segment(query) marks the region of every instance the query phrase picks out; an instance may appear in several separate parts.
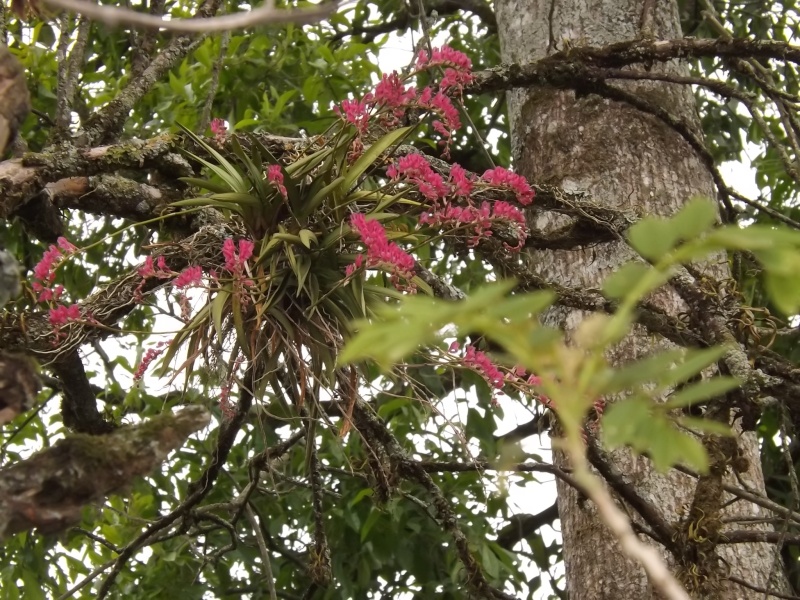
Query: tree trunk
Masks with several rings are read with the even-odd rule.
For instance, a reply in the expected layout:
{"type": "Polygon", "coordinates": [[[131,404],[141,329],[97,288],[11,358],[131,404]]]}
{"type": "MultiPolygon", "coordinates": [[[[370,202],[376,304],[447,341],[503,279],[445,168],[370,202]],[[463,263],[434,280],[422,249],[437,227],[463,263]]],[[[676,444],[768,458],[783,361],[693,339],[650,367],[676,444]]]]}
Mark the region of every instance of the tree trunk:
{"type": "MultiPolygon", "coordinates": [[[[590,94],[578,98],[574,92],[543,88],[513,91],[508,98],[512,145],[516,170],[534,182],[553,184],[570,191],[585,190],[594,202],[640,215],[671,215],[693,196],[716,197],[711,174],[681,135],[663,122],[630,106],[590,94]]],[[[504,63],[527,63],[575,45],[600,46],[641,37],[642,5],[656,4],[650,32],[661,40],[681,37],[677,5],[674,0],[498,0],[496,9],[504,63]]],[[[592,504],[581,500],[573,489],[558,482],[558,502],[562,528],[567,587],[571,600],[612,598],[616,600],[655,598],[642,569],[624,556],[599,519],[592,504]]],[[[633,257],[625,244],[616,241],[570,251],[538,251],[531,253],[530,269],[561,284],[579,287],[598,287],[606,275],[633,257]]],[[[697,480],[673,471],[665,476],[654,472],[648,460],[620,450],[611,455],[627,481],[674,526],[681,522],[684,506],[693,501],[697,480]]],[[[701,582],[693,591],[695,596],[719,599],[762,598],[763,594],[725,580],[725,570],[755,586],[765,588],[773,566],[775,548],[765,544],[727,544],[716,548],[723,560],[718,582],[701,582]]],[[[694,98],[690,87],[659,83],[613,83],[669,111],[699,133],[700,127],[694,98]]],[[[613,351],[613,361],[626,362],[665,346],[639,330],[613,351]]],[[[764,491],[757,440],[752,433],[738,437],[739,450],[749,459],[750,469],[740,476],[754,489],[764,491]]],[[[556,308],[546,320],[570,330],[584,317],[581,313],[556,308]]],[[[678,296],[667,290],[658,292],[656,302],[674,314],[683,310],[678,296]]],[[[724,513],[771,517],[758,507],[739,500],[724,513]]],[[[671,555],[666,559],[682,581],[691,580],[690,565],[680,566],[671,555]]],[[[534,216],[536,227],[546,229],[563,225],[563,221],[534,216]]],[[[728,267],[723,257],[708,266],[718,276],[727,277],[728,267]]],[[[786,585],[780,568],[772,578],[772,589],[784,590],[786,585]]],[[[685,66],[675,63],[652,67],[685,74],[685,66]]],[[[564,466],[564,456],[555,458],[564,466]]]]}

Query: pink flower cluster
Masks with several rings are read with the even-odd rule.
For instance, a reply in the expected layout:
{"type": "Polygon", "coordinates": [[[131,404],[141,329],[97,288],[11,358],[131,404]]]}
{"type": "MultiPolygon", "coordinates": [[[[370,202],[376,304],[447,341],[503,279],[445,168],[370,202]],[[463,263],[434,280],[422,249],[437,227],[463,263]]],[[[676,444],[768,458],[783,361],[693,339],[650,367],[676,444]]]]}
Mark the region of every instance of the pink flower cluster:
{"type": "Polygon", "coordinates": [[[412,86],[407,88],[403,83],[398,73],[394,70],[390,75],[383,74],[381,81],[376,85],[374,96],[366,98],[373,99],[380,106],[392,109],[392,113],[393,117],[398,118],[402,117],[402,109],[412,103],[416,97],[416,89],[412,86]]]}
{"type": "Polygon", "coordinates": [[[190,266],[183,270],[172,282],[173,286],[177,288],[182,288],[201,283],[203,272],[202,268],[198,265],[190,266]]]}
{"type": "Polygon", "coordinates": [[[519,203],[524,206],[530,205],[534,197],[534,192],[523,176],[513,173],[502,167],[496,167],[485,172],[481,178],[485,182],[491,186],[510,190],[514,192],[519,203]]]}
{"type": "MultiPolygon", "coordinates": [[[[506,383],[514,385],[523,389],[541,386],[541,379],[537,376],[532,374],[527,376],[524,367],[516,366],[504,373],[484,352],[477,350],[472,344],[467,344],[464,348],[464,355],[460,359],[463,366],[480,374],[494,391],[502,390],[506,383]]],[[[449,347],[448,351],[452,354],[458,354],[462,346],[455,340],[449,347]]],[[[536,398],[545,406],[550,407],[550,399],[543,395],[536,393],[536,398]]],[[[493,405],[497,400],[493,399],[493,405]]]]}
{"type": "Polygon", "coordinates": [[[78,251],[76,247],[63,237],[59,237],[56,245],[50,245],[34,268],[31,286],[36,295],[37,301],[43,303],[50,303],[48,321],[55,331],[55,343],[60,337],[60,328],[73,321],[80,320],[82,316],[80,307],[76,304],[67,306],[58,302],[64,291],[63,285],[54,285],[55,279],[55,272],[62,259],[78,251]]]}
{"type": "MultiPolygon", "coordinates": [[[[362,213],[354,213],[350,219],[350,225],[358,233],[365,245],[367,250],[366,267],[381,266],[388,267],[392,274],[392,280],[399,288],[399,277],[409,281],[413,276],[415,264],[414,259],[396,244],[388,241],[385,229],[377,220],[367,220],[362,213]]],[[[354,271],[363,265],[363,257],[359,255],[354,263],[347,268],[347,276],[352,275],[354,271]]]]}
{"type": "Polygon", "coordinates": [[[459,114],[449,97],[441,90],[434,95],[430,88],[425,88],[420,95],[418,102],[419,106],[428,110],[439,117],[439,120],[433,120],[433,129],[444,137],[443,144],[445,148],[443,155],[449,158],[449,149],[452,139],[452,132],[460,129],[461,125],[459,114]]]}
{"type": "Polygon", "coordinates": [[[440,88],[445,91],[456,90],[460,93],[465,85],[471,83],[474,79],[472,72],[472,63],[466,55],[448,46],[434,48],[429,56],[425,50],[421,50],[418,55],[417,64],[418,69],[429,68],[436,66],[444,67],[445,73],[440,83],[440,88]]]}
{"type": "MultiPolygon", "coordinates": [[[[505,201],[485,202],[476,207],[469,198],[474,189],[476,183],[462,167],[456,164],[451,167],[450,176],[447,182],[431,166],[427,158],[420,154],[410,154],[400,158],[387,168],[387,176],[394,181],[403,180],[416,185],[420,193],[431,202],[431,209],[420,217],[420,224],[442,227],[472,227],[474,234],[467,243],[473,246],[477,245],[481,239],[492,235],[491,228],[494,222],[505,222],[515,231],[518,242],[516,246],[506,246],[510,250],[520,250],[529,232],[524,215],[518,208],[505,201]],[[451,196],[464,199],[467,204],[459,205],[445,201],[451,196]]],[[[520,204],[531,204],[533,191],[525,179],[501,167],[486,172],[477,183],[487,183],[492,187],[502,187],[514,191],[520,204]]]]}
{"type": "Polygon", "coordinates": [[[462,361],[465,366],[474,370],[481,374],[490,386],[497,390],[502,389],[505,381],[505,376],[486,354],[476,349],[471,345],[465,345],[465,353],[462,361]]]}
{"type": "Polygon", "coordinates": [[[77,252],[77,248],[63,237],[59,237],[57,241],[57,245],[50,245],[43,255],[41,259],[34,268],[32,286],[33,291],[37,293],[37,302],[44,302],[57,301],[63,293],[64,289],[62,285],[52,286],[55,280],[55,270],[63,258],[77,252]]]}
{"type": "Polygon", "coordinates": [[[59,304],[49,310],[49,323],[56,329],[69,323],[69,322],[79,320],[81,317],[81,313],[80,308],[76,303],[69,306],[59,304]]]}
{"type": "Polygon", "coordinates": [[[160,341],[156,346],[147,350],[144,355],[134,375],[134,381],[138,381],[141,380],[150,364],[163,353],[170,342],[166,341],[160,341]]]}
{"type": "Polygon", "coordinates": [[[417,185],[421,194],[430,200],[437,200],[443,198],[449,194],[450,190],[440,175],[434,171],[426,158],[420,154],[409,154],[401,157],[398,161],[387,168],[387,174],[391,179],[396,180],[403,178],[409,182],[417,185]]]}
{"type": "Polygon", "coordinates": [[[227,238],[223,243],[222,252],[225,262],[225,268],[229,271],[237,275],[243,274],[247,263],[253,255],[254,247],[254,242],[246,239],[240,239],[238,245],[238,253],[235,244],[232,238],[227,238]]]}
{"type": "Polygon", "coordinates": [[[253,280],[248,277],[248,261],[252,258],[254,250],[254,241],[246,239],[240,239],[238,243],[238,251],[233,239],[228,238],[223,242],[222,253],[225,259],[225,269],[232,273],[235,286],[234,291],[242,306],[247,306],[250,301],[250,296],[245,290],[249,287],[253,286],[253,280]]]}
{"type": "Polygon", "coordinates": [[[268,167],[266,174],[268,181],[276,187],[284,199],[288,198],[288,193],[284,183],[284,176],[279,164],[273,164],[268,167]]]}
{"type": "Polygon", "coordinates": [[[347,99],[341,102],[341,106],[334,109],[334,112],[347,122],[353,125],[361,136],[366,134],[369,124],[371,108],[371,96],[361,100],[353,100],[347,99]]]}
{"type": "Polygon", "coordinates": [[[447,155],[451,141],[452,132],[461,127],[458,111],[448,96],[462,93],[463,86],[473,81],[474,77],[471,73],[471,62],[466,55],[447,46],[433,50],[430,57],[423,50],[418,57],[417,72],[439,67],[444,69],[444,76],[436,89],[427,86],[418,94],[414,86],[405,86],[404,81],[396,71],[388,75],[384,74],[375,89],[374,93],[369,93],[359,100],[347,99],[334,109],[341,119],[355,127],[357,135],[349,156],[351,160],[360,155],[364,147],[363,137],[367,134],[371,118],[376,117],[379,125],[385,128],[390,128],[398,125],[406,109],[416,106],[438,117],[433,123],[434,130],[444,136],[445,155],[447,155]]]}
{"type": "Polygon", "coordinates": [[[220,118],[215,118],[211,120],[210,127],[211,131],[214,135],[217,143],[222,144],[225,140],[227,133],[227,127],[224,120],[220,118]]]}

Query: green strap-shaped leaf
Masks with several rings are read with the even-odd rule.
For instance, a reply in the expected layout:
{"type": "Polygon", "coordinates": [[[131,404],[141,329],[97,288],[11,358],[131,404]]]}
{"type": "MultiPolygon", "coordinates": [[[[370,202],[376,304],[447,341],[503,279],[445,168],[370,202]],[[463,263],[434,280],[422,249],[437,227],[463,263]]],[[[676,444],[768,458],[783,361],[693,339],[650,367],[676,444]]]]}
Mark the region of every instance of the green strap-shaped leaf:
{"type": "Polygon", "coordinates": [[[351,189],[362,175],[372,166],[373,166],[381,155],[392,146],[397,144],[409,134],[413,127],[405,127],[390,132],[377,141],[365,151],[359,159],[347,170],[344,181],[341,187],[342,191],[346,193],[351,189]]]}
{"type": "Polygon", "coordinates": [[[227,301],[231,294],[231,291],[227,286],[219,289],[212,303],[212,319],[217,335],[219,341],[222,342],[223,338],[222,319],[223,314],[227,301]]]}

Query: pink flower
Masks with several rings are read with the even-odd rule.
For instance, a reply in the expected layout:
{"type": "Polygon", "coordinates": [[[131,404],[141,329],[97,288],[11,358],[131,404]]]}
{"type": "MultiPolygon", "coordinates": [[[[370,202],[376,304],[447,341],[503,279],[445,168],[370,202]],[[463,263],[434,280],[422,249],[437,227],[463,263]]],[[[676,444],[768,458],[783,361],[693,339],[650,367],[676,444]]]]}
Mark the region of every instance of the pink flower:
{"type": "Polygon", "coordinates": [[[153,256],[147,256],[143,265],[138,268],[137,271],[142,278],[146,279],[150,277],[168,278],[171,277],[171,272],[168,268],[164,257],[160,255],[154,264],[153,256]]]}
{"type": "Polygon", "coordinates": [[[467,345],[465,355],[462,361],[464,365],[475,370],[481,374],[494,389],[502,389],[505,379],[503,373],[494,365],[489,357],[484,353],[475,349],[473,345],[467,345]]]}
{"type": "Polygon", "coordinates": [[[414,259],[396,244],[388,241],[384,227],[376,220],[367,220],[362,213],[354,213],[350,219],[351,227],[358,232],[367,249],[367,267],[382,264],[387,265],[397,275],[407,279],[412,279],[415,265],[414,259]]]}
{"type": "Polygon", "coordinates": [[[47,251],[43,254],[42,258],[34,268],[34,277],[44,284],[52,283],[55,277],[54,268],[62,256],[61,252],[55,245],[51,245],[47,251]]]}
{"type": "Polygon", "coordinates": [[[389,108],[398,108],[404,106],[414,99],[416,93],[413,87],[407,89],[403,84],[397,72],[393,71],[390,75],[383,74],[381,81],[376,85],[374,97],[377,102],[389,108]]]}
{"type": "Polygon", "coordinates": [[[469,73],[472,68],[471,60],[463,53],[448,46],[444,46],[440,48],[433,48],[430,57],[424,49],[420,51],[418,55],[417,66],[419,68],[435,66],[449,66],[459,71],[469,73]]]}
{"type": "Polygon", "coordinates": [[[284,184],[284,176],[279,164],[269,165],[266,175],[267,175],[267,180],[275,186],[283,197],[287,199],[288,195],[287,190],[284,184]]]}
{"type": "Polygon", "coordinates": [[[464,86],[472,82],[475,76],[471,74],[472,64],[469,58],[463,53],[448,46],[444,46],[437,49],[433,49],[430,57],[425,50],[420,51],[417,62],[418,69],[428,69],[435,66],[444,67],[444,76],[439,83],[441,91],[461,93],[464,86]]]}
{"type": "Polygon", "coordinates": [[[239,239],[239,259],[242,263],[246,263],[253,255],[254,246],[254,242],[250,240],[244,239],[239,239]]]}
{"type": "Polygon", "coordinates": [[[54,328],[58,328],[70,322],[81,318],[80,307],[76,304],[68,306],[58,304],[56,307],[49,310],[49,322],[54,328]]]}
{"type": "Polygon", "coordinates": [[[450,171],[450,181],[453,192],[456,196],[468,196],[472,193],[473,186],[472,182],[468,176],[466,170],[458,164],[453,164],[450,171]]]}
{"type": "Polygon", "coordinates": [[[142,278],[147,278],[155,276],[155,269],[153,260],[152,256],[147,256],[143,265],[138,268],[137,271],[142,278]]]}
{"type": "Polygon", "coordinates": [[[150,364],[159,356],[161,355],[169,344],[169,342],[161,341],[153,348],[148,349],[145,353],[134,375],[134,381],[140,381],[150,364]]]}
{"type": "Polygon", "coordinates": [[[225,259],[225,268],[230,271],[234,271],[237,265],[236,247],[232,238],[228,238],[223,242],[222,251],[223,256],[225,259]]]}
{"type": "Polygon", "coordinates": [[[57,239],[57,243],[60,249],[66,254],[71,254],[77,252],[78,248],[62,236],[57,239]]]}
{"type": "Polygon", "coordinates": [[[366,98],[362,100],[351,100],[347,99],[341,102],[341,107],[334,108],[334,112],[346,121],[354,125],[360,135],[366,134],[370,117],[370,112],[369,99],[366,98]]]}
{"type": "Polygon", "coordinates": [[[42,258],[35,266],[33,270],[32,289],[38,294],[37,301],[42,302],[48,302],[58,300],[64,290],[63,286],[58,286],[54,289],[50,288],[55,279],[55,270],[63,257],[74,253],[79,250],[64,237],[59,237],[57,241],[58,246],[52,245],[44,252],[42,258]]]}
{"type": "Polygon", "coordinates": [[[432,201],[449,195],[449,189],[440,175],[434,171],[425,157],[420,154],[409,154],[402,157],[387,169],[387,175],[393,179],[398,179],[402,176],[411,182],[417,185],[421,194],[432,201]]]}
{"type": "Polygon", "coordinates": [[[213,118],[210,124],[210,128],[215,137],[215,139],[218,143],[222,143],[225,139],[227,132],[227,127],[224,120],[220,118],[213,118]]]}
{"type": "MultiPolygon", "coordinates": [[[[254,248],[254,243],[250,240],[243,239],[239,241],[238,247],[239,249],[237,254],[236,246],[232,238],[228,238],[223,242],[222,253],[225,259],[225,268],[236,276],[240,280],[245,270],[247,261],[252,257],[254,248]]],[[[253,283],[248,280],[242,280],[242,283],[249,285],[253,283]]]]}
{"type": "Polygon", "coordinates": [[[496,167],[485,172],[481,178],[485,182],[493,186],[512,190],[516,195],[517,201],[524,206],[529,205],[533,200],[534,196],[534,192],[523,176],[513,173],[502,167],[496,167]]]}
{"type": "Polygon", "coordinates": [[[199,266],[190,266],[183,270],[173,281],[173,286],[177,288],[181,288],[200,283],[203,275],[202,268],[199,266]]]}
{"type": "Polygon", "coordinates": [[[448,349],[449,353],[453,353],[457,352],[460,348],[460,343],[457,341],[453,341],[450,345],[448,349]]]}
{"type": "Polygon", "coordinates": [[[348,277],[352,276],[363,264],[363,255],[359,254],[356,258],[354,262],[347,266],[345,272],[348,277]]]}

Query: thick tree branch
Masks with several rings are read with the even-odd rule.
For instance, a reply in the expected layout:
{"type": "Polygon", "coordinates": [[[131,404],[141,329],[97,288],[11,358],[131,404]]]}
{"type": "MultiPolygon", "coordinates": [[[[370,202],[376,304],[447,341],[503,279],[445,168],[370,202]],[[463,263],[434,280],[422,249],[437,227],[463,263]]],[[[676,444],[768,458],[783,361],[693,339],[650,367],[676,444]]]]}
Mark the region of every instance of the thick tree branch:
{"type": "Polygon", "coordinates": [[[551,524],[559,517],[557,502],[548,508],[534,515],[528,514],[515,515],[511,517],[509,524],[500,531],[497,538],[497,544],[510,552],[517,543],[527,538],[544,525],[551,524]]]}
{"type": "Polygon", "coordinates": [[[0,541],[17,532],[36,528],[44,532],[60,531],[80,520],[83,508],[125,488],[136,478],[146,475],[172,451],[182,446],[188,436],[208,425],[211,416],[202,407],[189,407],[175,414],[164,414],[138,425],[121,428],[106,436],[71,435],[27,460],[18,462],[0,471],[0,541]]]}
{"type": "Polygon", "coordinates": [[[63,398],[62,407],[62,418],[65,426],[77,432],[95,435],[108,433],[114,430],[114,425],[106,421],[97,409],[97,402],[95,393],[84,370],[83,362],[77,349],[62,353],[50,366],[60,381],[63,398]]]}

